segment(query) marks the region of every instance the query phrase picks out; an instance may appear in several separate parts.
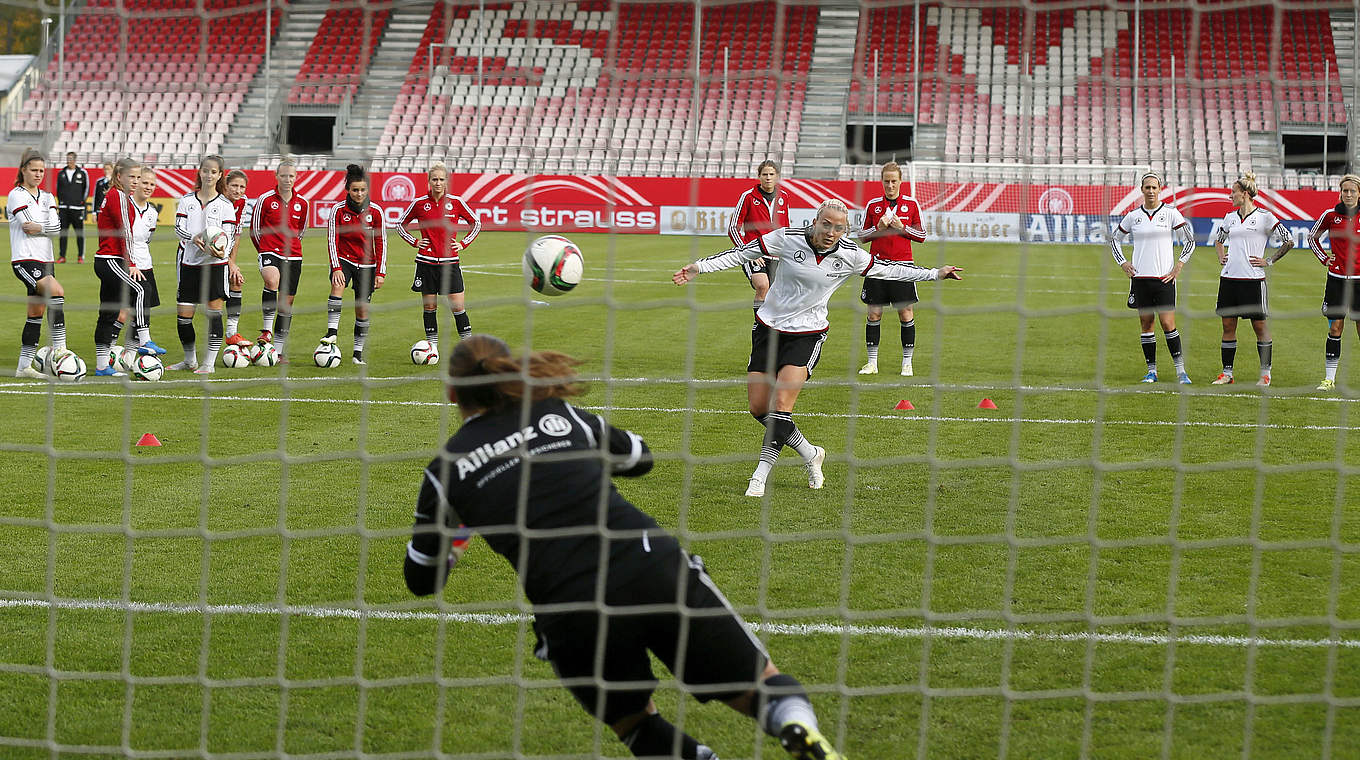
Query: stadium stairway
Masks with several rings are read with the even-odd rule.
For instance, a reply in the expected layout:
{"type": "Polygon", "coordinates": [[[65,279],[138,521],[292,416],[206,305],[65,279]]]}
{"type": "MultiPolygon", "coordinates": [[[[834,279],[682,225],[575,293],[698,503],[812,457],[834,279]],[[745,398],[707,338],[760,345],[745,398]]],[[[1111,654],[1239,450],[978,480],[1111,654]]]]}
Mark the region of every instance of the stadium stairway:
{"type": "Polygon", "coordinates": [[[847,85],[852,76],[860,13],[858,4],[823,5],[819,14],[802,115],[792,177],[831,179],[837,176],[844,152],[845,138],[845,118],[849,89],[847,85]]]}
{"type": "Polygon", "coordinates": [[[273,151],[279,142],[277,111],[271,116],[271,106],[281,109],[301,66],[311,41],[315,36],[325,14],[326,2],[295,2],[288,5],[272,46],[268,79],[271,86],[266,86],[266,72],[262,66],[252,84],[223,146],[223,155],[231,166],[253,166],[260,169],[259,156],[273,151]]]}
{"type": "Polygon", "coordinates": [[[1329,15],[1334,47],[1337,60],[1338,76],[1348,116],[1348,141],[1351,167],[1360,167],[1360,125],[1357,118],[1356,55],[1356,15],[1354,10],[1332,10],[1329,15]]]}
{"type": "Polygon", "coordinates": [[[341,168],[358,158],[369,159],[384,131],[413,59],[420,46],[421,39],[435,2],[423,2],[394,8],[361,86],[352,104],[348,121],[342,125],[334,152],[335,157],[330,168],[341,168]]]}

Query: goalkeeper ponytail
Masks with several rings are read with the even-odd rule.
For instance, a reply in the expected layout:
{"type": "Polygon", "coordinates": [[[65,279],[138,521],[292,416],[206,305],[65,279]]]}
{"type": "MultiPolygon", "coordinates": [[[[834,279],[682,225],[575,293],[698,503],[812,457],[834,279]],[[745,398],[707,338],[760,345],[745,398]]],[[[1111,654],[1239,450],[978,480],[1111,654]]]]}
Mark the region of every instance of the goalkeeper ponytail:
{"type": "Polygon", "coordinates": [[[528,399],[534,402],[549,398],[566,398],[581,395],[586,389],[576,378],[575,368],[581,361],[564,354],[552,351],[541,351],[530,354],[525,362],[515,358],[505,342],[494,336],[481,334],[470,336],[457,344],[447,365],[447,381],[463,410],[500,411],[528,399]]]}

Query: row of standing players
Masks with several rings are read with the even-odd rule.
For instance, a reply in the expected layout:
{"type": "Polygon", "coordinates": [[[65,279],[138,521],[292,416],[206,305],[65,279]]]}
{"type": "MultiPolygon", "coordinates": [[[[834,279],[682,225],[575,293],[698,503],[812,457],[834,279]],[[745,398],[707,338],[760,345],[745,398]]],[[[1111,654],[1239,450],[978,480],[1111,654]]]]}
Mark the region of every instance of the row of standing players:
{"type": "MultiPolygon", "coordinates": [[[[175,231],[179,239],[176,260],[177,331],[185,357],[168,369],[211,373],[224,343],[248,346],[253,342],[237,334],[245,278],[236,260],[240,239],[248,234],[258,254],[263,324],[258,342],[272,344],[283,362],[293,306],[302,269],[302,235],[311,217],[311,201],[293,191],[298,172],[292,160],[282,161],[275,174],[277,185],[248,205],[245,172],[227,170],[220,156],[206,156],[199,165],[194,190],[177,201],[175,231]],[[198,305],[204,305],[208,323],[208,347],[200,363],[193,321],[198,305]],[[227,232],[229,242],[220,249],[210,246],[203,233],[214,226],[227,232]]],[[[155,172],[127,158],[115,164],[96,212],[99,245],[93,266],[100,281],[100,306],[94,335],[97,376],[121,375],[111,358],[120,333],[131,319],[126,345],[146,355],[167,353],[150,336],[150,310],[161,303],[149,246],[157,227],[158,211],[149,201],[156,186],[155,172]]],[[[51,193],[42,188],[46,172],[43,156],[31,150],[24,152],[14,190],[9,195],[12,267],[28,293],[28,307],[16,377],[45,377],[30,366],[38,346],[44,314],[49,320],[53,350],[65,349],[64,290],[55,275],[51,239],[62,227],[62,216],[51,193]]],[[[395,229],[416,250],[416,272],[411,289],[421,294],[426,338],[438,344],[439,297],[445,295],[460,337],[471,334],[458,255],[480,232],[480,221],[462,199],[448,194],[448,170],[438,163],[429,172],[429,193],[408,206],[395,229]]],[[[350,165],[345,178],[346,198],[331,210],[327,232],[329,259],[328,329],[320,342],[336,344],[345,288],[353,289],[355,311],[353,361],[361,365],[370,323],[369,301],[386,280],[386,222],[382,208],[369,201],[369,178],[360,166],[350,165]]]]}
{"type": "MultiPolygon", "coordinates": [[[[1128,307],[1137,310],[1140,322],[1140,339],[1148,369],[1142,382],[1158,381],[1154,319],[1160,323],[1180,383],[1189,384],[1175,320],[1176,281],[1195,249],[1193,230],[1178,210],[1160,199],[1164,187],[1159,175],[1149,171],[1139,179],[1144,201],[1115,224],[1109,239],[1113,257],[1130,279],[1128,307]],[[1132,258],[1125,256],[1120,243],[1132,242],[1132,258]],[[1181,241],[1179,257],[1172,248],[1176,237],[1181,241]]],[[[1257,187],[1255,175],[1248,172],[1229,188],[1233,210],[1224,217],[1214,242],[1221,268],[1216,310],[1223,323],[1221,350],[1223,368],[1213,384],[1233,384],[1238,319],[1249,319],[1256,334],[1261,364],[1259,385],[1270,385],[1272,343],[1268,326],[1266,270],[1292,248],[1292,236],[1272,213],[1255,205],[1257,187]],[[1272,257],[1264,253],[1273,237],[1280,245],[1272,257]]],[[[1355,321],[1360,335],[1360,216],[1357,212],[1360,177],[1348,174],[1339,181],[1339,203],[1319,216],[1308,236],[1311,250],[1328,270],[1321,309],[1329,321],[1324,376],[1318,390],[1334,390],[1345,320],[1355,321]],[[1330,252],[1322,243],[1327,236],[1330,252]]],[[[911,243],[926,240],[917,200],[901,193],[902,172],[896,163],[888,163],[881,169],[883,195],[868,201],[858,239],[868,243],[876,259],[912,262],[911,243]]],[[[916,333],[913,308],[918,299],[914,283],[865,278],[860,298],[867,308],[865,339],[868,357],[859,374],[877,374],[881,319],[885,307],[892,306],[900,317],[902,356],[901,375],[912,376],[916,333]]],[[[779,189],[779,168],[767,160],[758,167],[759,184],[740,196],[728,234],[736,245],[745,244],[770,231],[788,226],[788,195],[779,189]]],[[[773,266],[760,259],[744,267],[755,293],[754,305],[758,311],[769,289],[773,266]]]]}

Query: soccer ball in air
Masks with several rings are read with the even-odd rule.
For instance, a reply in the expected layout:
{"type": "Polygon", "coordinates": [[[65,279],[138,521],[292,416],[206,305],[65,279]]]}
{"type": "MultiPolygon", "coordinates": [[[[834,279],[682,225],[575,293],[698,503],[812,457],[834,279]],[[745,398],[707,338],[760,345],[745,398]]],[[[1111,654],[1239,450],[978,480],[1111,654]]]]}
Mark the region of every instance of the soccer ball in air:
{"type": "Polygon", "coordinates": [[[230,242],[230,236],[221,227],[213,226],[208,226],[203,233],[203,238],[208,252],[218,259],[227,258],[227,249],[230,242]]]}
{"type": "Polygon", "coordinates": [[[253,347],[252,357],[252,361],[256,366],[269,367],[277,365],[279,361],[279,356],[275,348],[272,343],[257,344],[253,347]]]}
{"type": "Polygon", "coordinates": [[[144,381],[156,381],[162,378],[164,371],[164,365],[156,355],[141,355],[136,357],[131,368],[131,372],[134,379],[144,381]]]}
{"type": "Polygon", "coordinates": [[[58,352],[53,352],[51,359],[51,374],[59,380],[67,382],[78,382],[86,376],[87,369],[83,360],[73,352],[69,350],[65,350],[58,352]]]}
{"type": "Polygon", "coordinates": [[[316,366],[328,369],[337,367],[341,362],[341,353],[336,345],[329,343],[321,343],[314,352],[314,361],[316,366]]]}
{"type": "Polygon", "coordinates": [[[51,369],[53,350],[52,346],[43,346],[38,349],[32,361],[31,366],[36,371],[47,374],[51,374],[51,369]]]}
{"type": "Polygon", "coordinates": [[[431,365],[438,364],[440,358],[438,353],[437,346],[429,340],[420,340],[411,347],[410,355],[413,363],[417,365],[431,365]]]}
{"type": "Polygon", "coordinates": [[[222,356],[222,362],[224,366],[231,368],[241,368],[250,366],[252,359],[249,349],[234,345],[230,345],[223,349],[222,356]]]}
{"type": "Polygon", "coordinates": [[[556,296],[564,294],[575,288],[583,278],[583,257],[578,247],[564,237],[551,235],[538,238],[529,245],[524,254],[523,263],[524,273],[530,287],[537,292],[547,296],[556,296]]]}

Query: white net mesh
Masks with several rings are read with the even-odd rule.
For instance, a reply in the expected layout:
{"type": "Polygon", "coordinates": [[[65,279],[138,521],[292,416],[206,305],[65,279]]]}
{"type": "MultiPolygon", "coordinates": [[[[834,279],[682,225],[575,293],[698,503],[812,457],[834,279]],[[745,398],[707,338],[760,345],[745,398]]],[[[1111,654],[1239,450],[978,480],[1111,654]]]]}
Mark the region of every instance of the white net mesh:
{"type": "MultiPolygon", "coordinates": [[[[1225,186],[1248,168],[1261,178],[1260,203],[1303,239],[1314,218],[1336,204],[1335,182],[1287,159],[1285,134],[1327,135],[1326,172],[1345,166],[1354,74],[1353,9],[1334,4],[1030,5],[553,2],[293,3],[107,1],[41,6],[54,40],[5,103],[8,142],[44,148],[50,183],[70,149],[86,167],[128,153],[158,167],[165,228],[201,154],[219,152],[249,171],[249,197],[268,191],[282,154],[300,156],[299,190],[319,208],[342,200],[342,164],[355,159],[373,168],[373,200],[395,216],[425,192],[424,170],[441,160],[485,227],[462,261],[473,330],[580,357],[591,389],[580,404],[645,437],[659,459],[655,472],[618,488],[694,551],[779,665],[806,685],[827,738],[850,758],[1128,756],[1347,757],[1360,742],[1360,548],[1355,341],[1346,335],[1334,390],[1315,390],[1327,364],[1317,296],[1326,276],[1298,251],[1269,272],[1274,384],[1252,388],[1260,359],[1246,320],[1236,329],[1236,385],[1209,386],[1224,364],[1213,236],[1228,207],[1225,186]],[[857,279],[830,300],[831,332],[793,417],[808,441],[827,449],[826,488],[813,492],[787,452],[760,499],[741,496],[762,447],[743,401],[752,291],[738,272],[714,273],[678,290],[669,275],[687,261],[722,250],[731,208],[764,158],[779,162],[795,226],[828,196],[846,200],[857,223],[888,159],[899,160],[928,235],[915,260],[966,267],[963,282],[921,283],[911,330],[887,307],[877,328],[878,375],[861,375],[868,335],[857,279]],[[1161,382],[1137,384],[1147,368],[1125,277],[1105,244],[1111,222],[1142,201],[1134,183],[1154,168],[1202,244],[1177,283],[1177,325],[1192,386],[1176,385],[1163,325],[1151,329],[1161,382]],[[586,279],[572,294],[549,300],[523,285],[521,254],[531,236],[566,233],[585,251],[586,279]],[[847,147],[846,125],[865,125],[869,139],[847,147]],[[897,374],[910,334],[914,374],[897,374]]],[[[306,358],[326,328],[325,236],[308,234],[288,365],[144,382],[0,383],[13,424],[0,438],[7,506],[0,521],[0,755],[7,757],[627,757],[628,749],[581,711],[534,652],[535,639],[513,571],[475,540],[437,603],[410,597],[400,569],[422,467],[460,423],[434,368],[409,363],[410,343],[425,337],[410,248],[390,234],[389,284],[375,296],[366,365],[320,369],[306,358]]],[[[727,759],[781,754],[752,722],[715,703],[697,704],[658,666],[660,711],[727,759]]],[[[89,360],[99,289],[94,275],[69,261],[59,266],[72,349],[89,360]]],[[[160,232],[151,246],[165,304],[152,314],[152,335],[180,359],[172,322],[175,238],[160,232]]],[[[243,240],[244,334],[262,327],[255,251],[243,240]]],[[[28,303],[13,282],[0,296],[10,349],[28,303]]],[[[438,344],[447,357],[457,331],[441,300],[438,344]]],[[[348,350],[354,305],[346,294],[339,342],[348,350]]]]}

